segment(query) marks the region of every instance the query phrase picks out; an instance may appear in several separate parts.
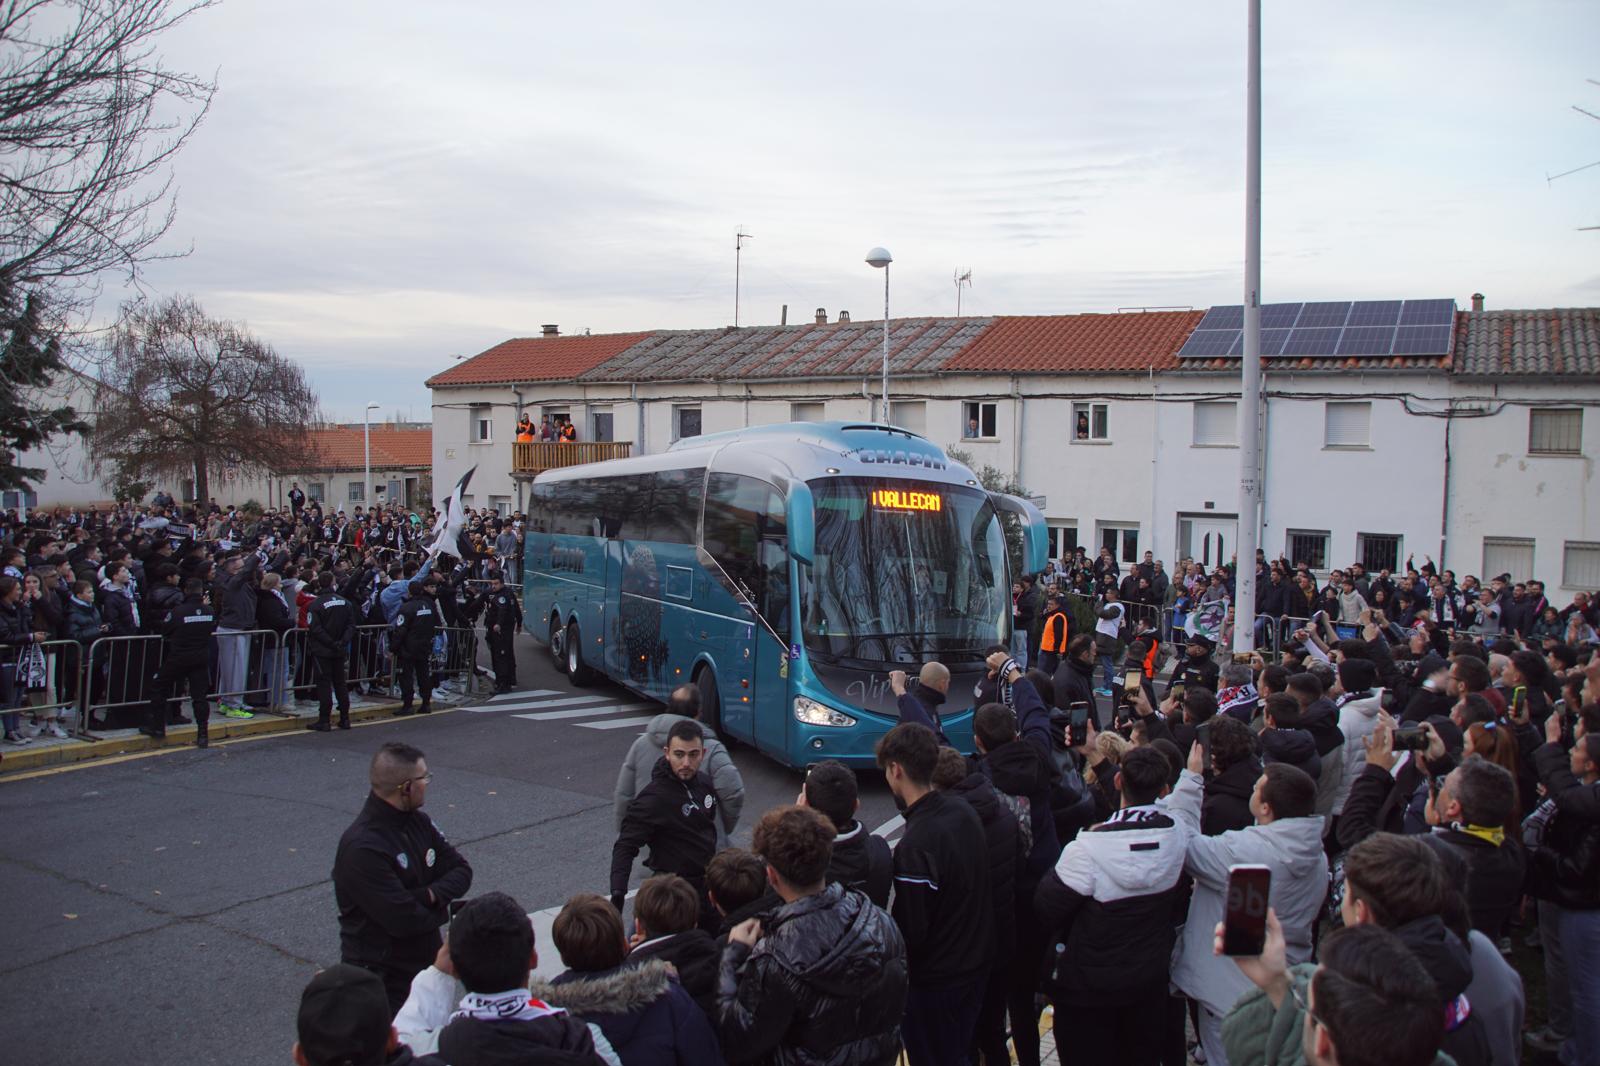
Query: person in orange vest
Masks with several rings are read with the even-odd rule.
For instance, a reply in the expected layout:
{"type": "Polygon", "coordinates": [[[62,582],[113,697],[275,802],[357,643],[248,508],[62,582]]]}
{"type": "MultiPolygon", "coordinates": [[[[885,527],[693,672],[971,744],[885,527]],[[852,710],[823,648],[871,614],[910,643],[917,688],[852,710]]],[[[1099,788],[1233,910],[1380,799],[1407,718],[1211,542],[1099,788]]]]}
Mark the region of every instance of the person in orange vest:
{"type": "Polygon", "coordinates": [[[515,440],[519,443],[532,443],[535,438],[533,425],[530,417],[525,412],[519,419],[516,428],[515,440]]]}
{"type": "Polygon", "coordinates": [[[1040,647],[1040,657],[1039,668],[1048,675],[1052,675],[1060,662],[1068,643],[1070,626],[1061,595],[1057,593],[1052,593],[1046,597],[1046,613],[1040,647]]]}
{"type": "Polygon", "coordinates": [[[559,431],[559,439],[563,442],[575,442],[576,438],[576,432],[574,423],[570,419],[561,421],[559,431]]]}

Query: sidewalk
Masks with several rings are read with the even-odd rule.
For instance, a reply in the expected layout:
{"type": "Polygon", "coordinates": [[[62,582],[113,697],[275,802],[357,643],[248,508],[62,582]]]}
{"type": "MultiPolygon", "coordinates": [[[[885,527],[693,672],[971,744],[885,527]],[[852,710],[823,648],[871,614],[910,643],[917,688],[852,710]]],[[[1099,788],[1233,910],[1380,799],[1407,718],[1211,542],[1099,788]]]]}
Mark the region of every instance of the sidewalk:
{"type": "MultiPolygon", "coordinates": [[[[140,733],[136,728],[94,731],[95,740],[36,737],[29,745],[0,747],[0,781],[9,774],[109,757],[154,751],[159,749],[192,747],[196,728],[192,725],[170,727],[163,742],[140,733]]],[[[297,700],[289,708],[279,712],[256,711],[253,719],[233,719],[221,717],[214,703],[207,733],[212,744],[221,740],[301,730],[317,717],[317,702],[313,700],[297,700]]],[[[351,693],[351,722],[356,723],[387,720],[400,705],[398,697],[383,695],[361,696],[351,693]]],[[[452,710],[479,697],[437,688],[432,702],[438,711],[452,710]]],[[[192,708],[186,698],[180,706],[186,716],[192,716],[192,708]]]]}

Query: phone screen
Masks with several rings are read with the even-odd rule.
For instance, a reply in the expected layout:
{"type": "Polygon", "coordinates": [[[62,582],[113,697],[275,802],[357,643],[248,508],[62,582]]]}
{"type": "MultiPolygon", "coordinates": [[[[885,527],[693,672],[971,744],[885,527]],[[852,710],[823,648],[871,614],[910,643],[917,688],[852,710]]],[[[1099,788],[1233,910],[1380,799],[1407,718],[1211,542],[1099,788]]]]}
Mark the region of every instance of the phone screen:
{"type": "Polygon", "coordinates": [[[1142,671],[1136,670],[1127,670],[1124,675],[1122,697],[1123,701],[1131,703],[1135,694],[1141,688],[1143,679],[1142,671]]]}
{"type": "Polygon", "coordinates": [[[1080,703],[1071,706],[1069,719],[1070,741],[1072,746],[1083,745],[1087,740],[1088,707],[1084,704],[1080,703]]]}
{"type": "Polygon", "coordinates": [[[1223,954],[1231,956],[1257,956],[1265,949],[1266,917],[1270,893],[1271,872],[1269,867],[1261,865],[1237,865],[1230,868],[1223,931],[1223,954]]]}

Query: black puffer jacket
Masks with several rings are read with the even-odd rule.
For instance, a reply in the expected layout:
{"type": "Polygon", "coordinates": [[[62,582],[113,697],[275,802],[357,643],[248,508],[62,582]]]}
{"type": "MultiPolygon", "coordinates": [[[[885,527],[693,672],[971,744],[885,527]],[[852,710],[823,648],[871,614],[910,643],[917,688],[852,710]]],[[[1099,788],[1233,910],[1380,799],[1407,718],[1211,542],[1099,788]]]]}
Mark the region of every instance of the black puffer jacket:
{"type": "Polygon", "coordinates": [[[1265,763],[1279,762],[1294,766],[1306,772],[1315,782],[1320,776],[1322,760],[1314,737],[1304,729],[1266,729],[1258,736],[1265,763]]]}
{"type": "Polygon", "coordinates": [[[1462,887],[1473,927],[1492,939],[1498,939],[1504,932],[1512,911],[1521,898],[1526,864],[1524,853],[1519,843],[1508,838],[1501,846],[1456,828],[1435,830],[1421,838],[1435,850],[1447,867],[1452,883],[1462,887]]]}
{"type": "Polygon", "coordinates": [[[1233,830],[1246,828],[1254,824],[1254,817],[1250,811],[1249,802],[1262,768],[1252,759],[1247,759],[1207,779],[1204,785],[1201,824],[1203,836],[1214,836],[1233,830]]]}
{"type": "Polygon", "coordinates": [[[685,931],[648,940],[629,953],[629,965],[640,964],[651,959],[658,959],[672,964],[684,989],[708,1017],[714,1016],[716,979],[722,950],[716,939],[702,929],[694,928],[685,931]]]}
{"type": "Polygon", "coordinates": [[[162,632],[167,618],[185,599],[178,586],[169,584],[158,584],[146,595],[142,622],[148,632],[158,634],[162,632]]]}
{"type": "Polygon", "coordinates": [[[768,1062],[783,1066],[891,1066],[901,1049],[900,1030],[907,990],[906,948],[893,920],[861,894],[831,883],[821,892],[786,905],[770,916],[754,949],[730,942],[722,958],[718,988],[718,1017],[724,1054],[730,1063],[768,1062]]]}
{"type": "Polygon", "coordinates": [[[860,822],[851,822],[854,828],[836,836],[829,861],[826,878],[830,882],[837,882],[846,888],[864,892],[878,906],[888,908],[893,872],[892,850],[886,839],[871,833],[860,822]]]}
{"type": "Polygon", "coordinates": [[[1055,670],[1052,680],[1055,706],[1061,709],[1066,709],[1079,702],[1087,704],[1095,721],[1097,730],[1103,730],[1106,725],[1095,694],[1093,677],[1094,665],[1070,657],[1062,660],[1055,670]]]}
{"type": "Polygon", "coordinates": [[[1019,892],[1019,872],[1025,859],[1016,818],[997,796],[994,787],[981,772],[972,772],[960,783],[944,790],[948,795],[962,799],[977,812],[984,829],[990,878],[990,901],[995,920],[996,965],[1007,965],[1011,959],[1016,939],[1017,911],[1019,892]]]}
{"type": "Polygon", "coordinates": [[[1583,784],[1571,773],[1568,754],[1557,745],[1546,744],[1533,754],[1541,781],[1549,791],[1556,810],[1540,846],[1530,856],[1532,894],[1570,910],[1600,910],[1600,786],[1583,784]]]}

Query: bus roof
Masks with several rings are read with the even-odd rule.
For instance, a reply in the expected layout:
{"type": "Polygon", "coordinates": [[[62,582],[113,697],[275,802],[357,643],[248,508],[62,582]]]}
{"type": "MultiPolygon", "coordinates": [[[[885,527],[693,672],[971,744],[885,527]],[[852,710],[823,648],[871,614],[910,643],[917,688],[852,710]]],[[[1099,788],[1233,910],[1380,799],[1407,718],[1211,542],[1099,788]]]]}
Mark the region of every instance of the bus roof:
{"type": "Polygon", "coordinates": [[[705,466],[750,474],[765,468],[803,482],[826,476],[893,477],[978,486],[975,475],[965,465],[950,459],[938,445],[908,430],[873,423],[839,422],[792,422],[749,427],[678,440],[665,452],[545,471],[534,480],[540,483],[705,466]]]}

